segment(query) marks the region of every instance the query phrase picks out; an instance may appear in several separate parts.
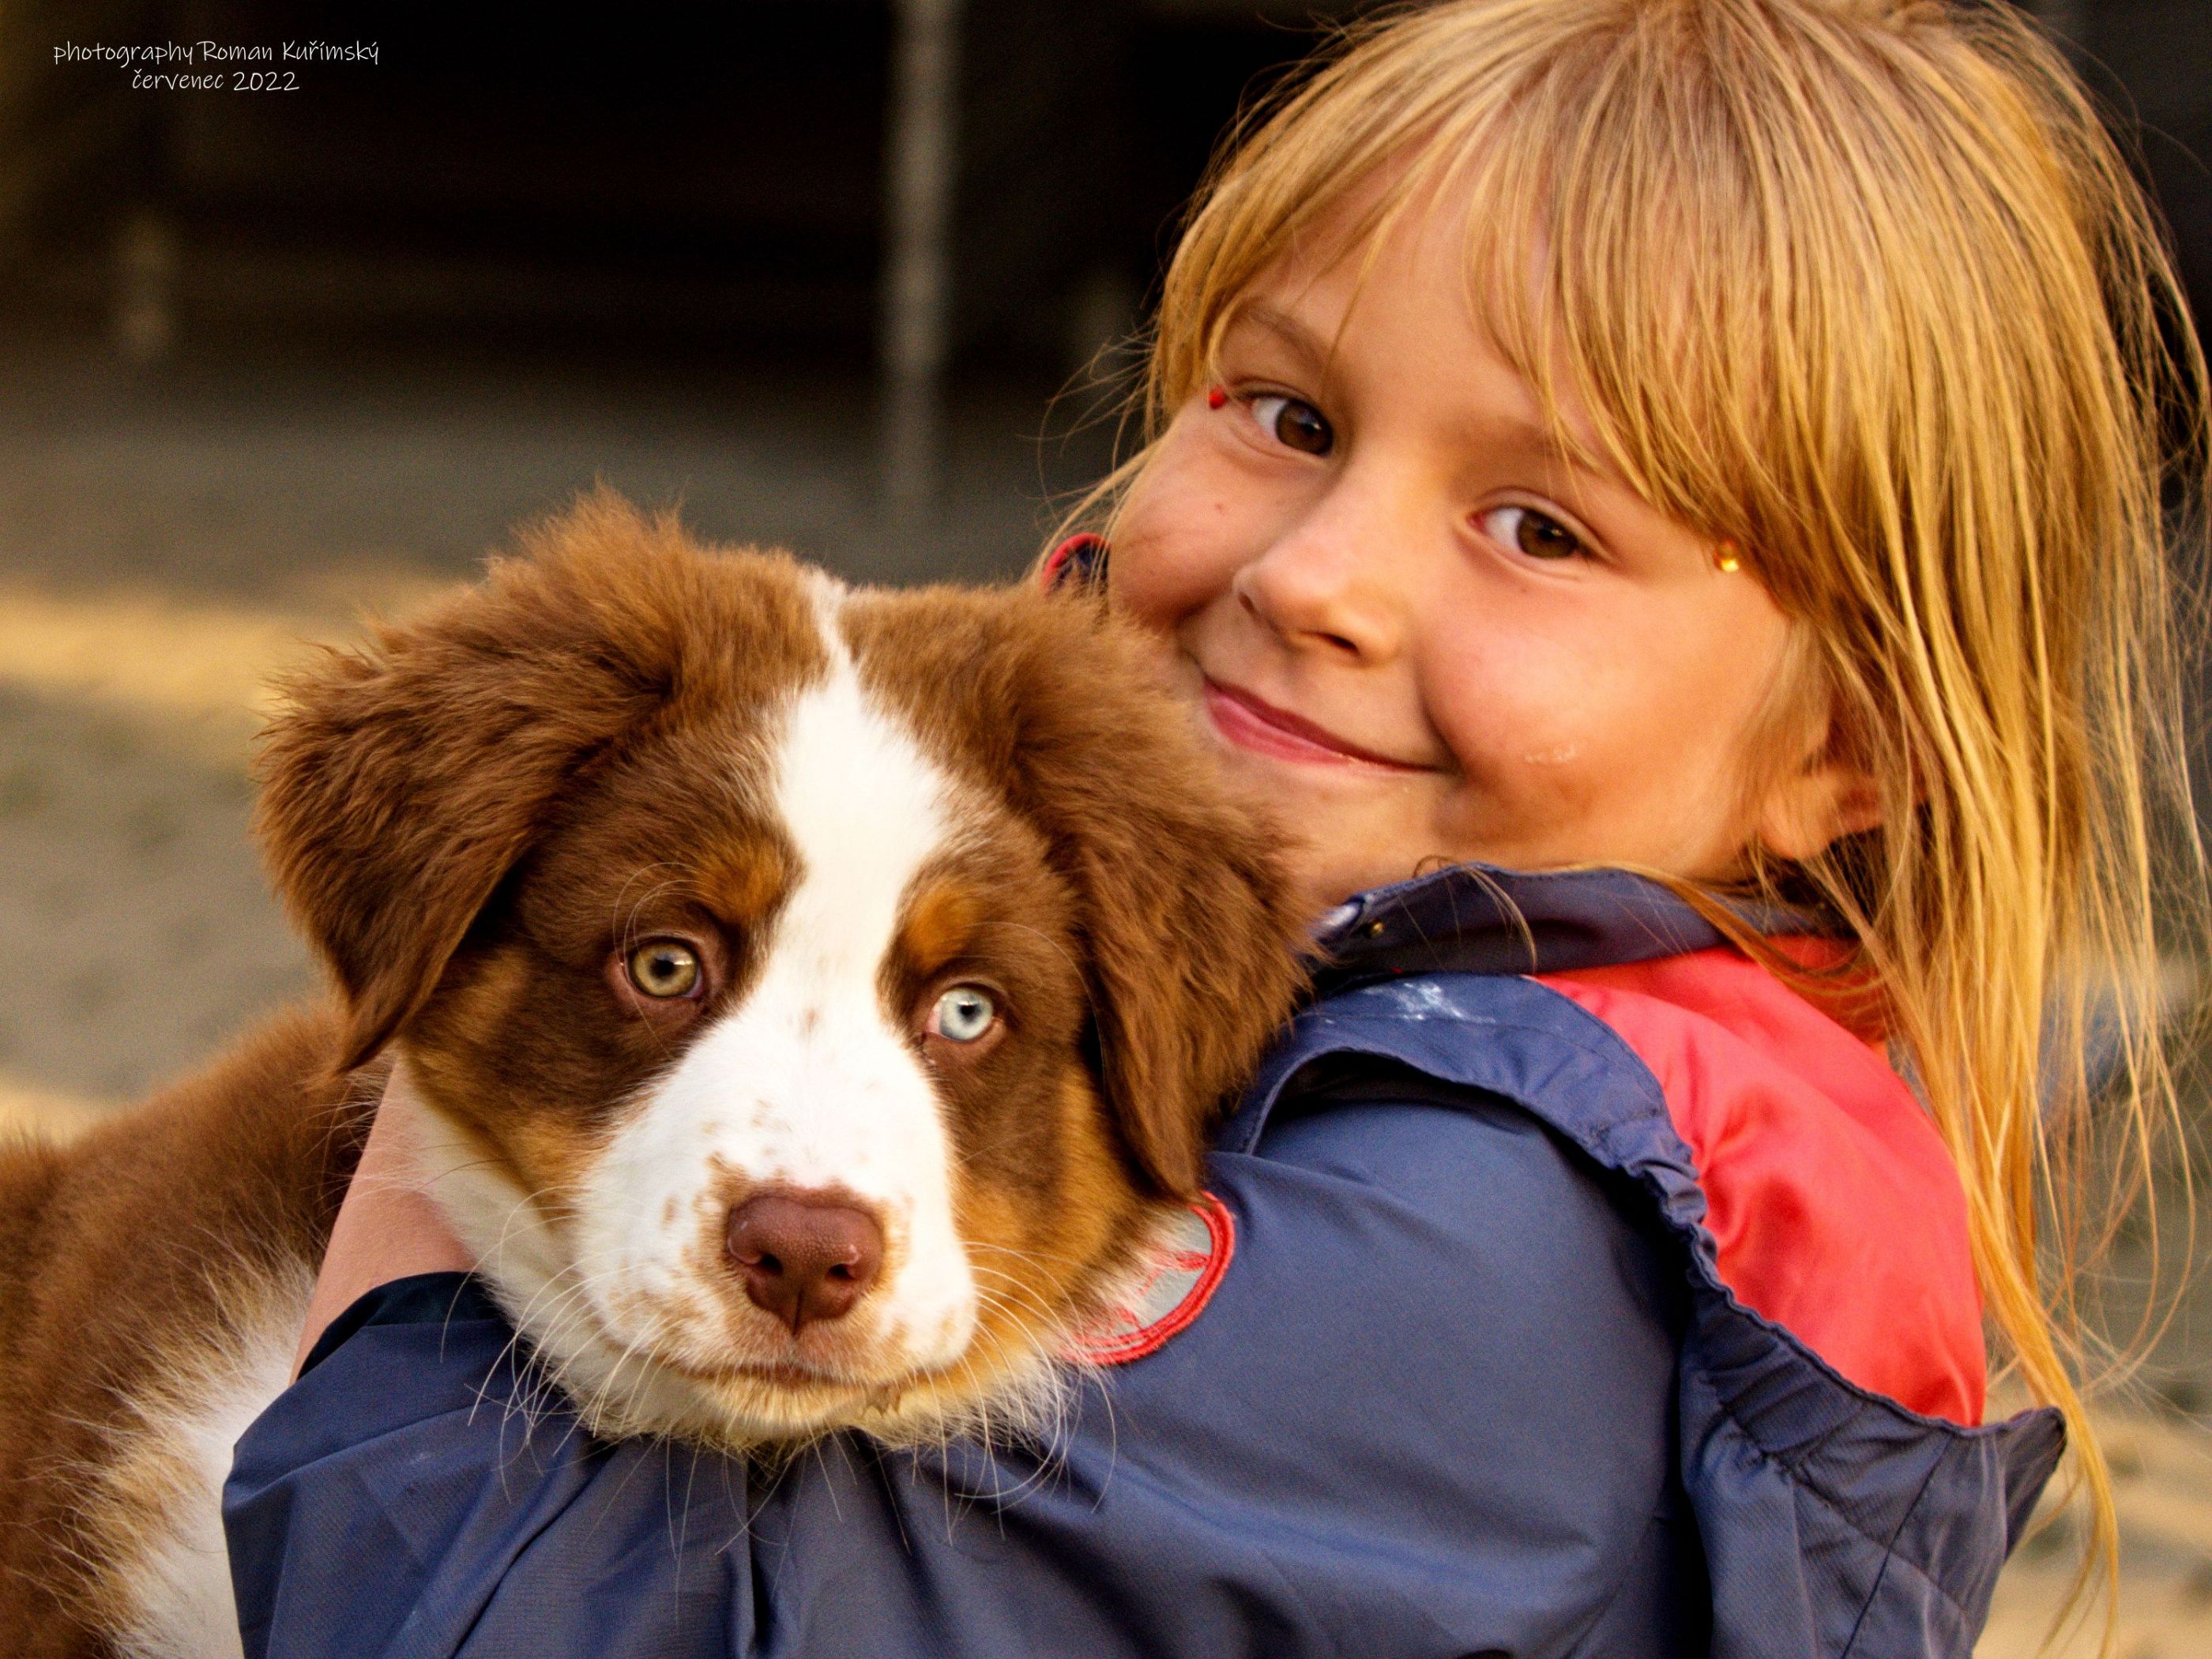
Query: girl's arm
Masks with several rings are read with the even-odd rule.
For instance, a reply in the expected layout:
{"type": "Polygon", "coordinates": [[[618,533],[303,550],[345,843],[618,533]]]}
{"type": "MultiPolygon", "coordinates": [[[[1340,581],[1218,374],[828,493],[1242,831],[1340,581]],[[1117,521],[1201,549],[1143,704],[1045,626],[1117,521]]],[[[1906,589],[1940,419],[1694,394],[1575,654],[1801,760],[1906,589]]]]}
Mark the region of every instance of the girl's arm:
{"type": "Polygon", "coordinates": [[[1409,1079],[1390,1092],[1279,1120],[1255,1156],[1218,1155],[1209,1181],[1237,1218],[1238,1251],[1206,1311],[1158,1352],[1082,1387],[1048,1457],[1011,1445],[890,1453],[843,1437],[772,1474],[665,1443],[588,1442],[540,1380],[517,1370],[508,1327],[457,1278],[399,1284],[243,1437],[226,1515],[249,1655],[658,1654],[1094,1655],[1576,1653],[1656,1656],[1692,1650],[1705,1596],[1692,1529],[1673,1477],[1675,1349],[1656,1249],[1568,1151],[1509,1104],[1409,1079]]]}
{"type": "Polygon", "coordinates": [[[386,1282],[411,1275],[446,1272],[466,1273],[475,1264],[424,1188],[416,1158],[416,1118],[421,1110],[404,1059],[396,1062],[361,1158],[336,1220],[311,1300],[294,1364],[295,1377],[326,1327],[359,1298],[386,1282]]]}

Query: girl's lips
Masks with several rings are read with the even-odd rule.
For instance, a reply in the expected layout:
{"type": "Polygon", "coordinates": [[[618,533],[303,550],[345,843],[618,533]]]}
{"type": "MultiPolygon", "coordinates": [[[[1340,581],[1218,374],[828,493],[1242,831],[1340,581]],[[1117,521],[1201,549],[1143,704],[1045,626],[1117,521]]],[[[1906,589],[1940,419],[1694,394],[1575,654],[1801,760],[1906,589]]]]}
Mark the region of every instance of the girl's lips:
{"type": "Polygon", "coordinates": [[[1432,769],[1365,750],[1287,711],[1277,708],[1248,692],[1207,679],[1204,680],[1204,702],[1209,719],[1224,738],[1241,747],[1275,757],[1312,763],[1364,765],[1399,773],[1418,773],[1432,769]]]}

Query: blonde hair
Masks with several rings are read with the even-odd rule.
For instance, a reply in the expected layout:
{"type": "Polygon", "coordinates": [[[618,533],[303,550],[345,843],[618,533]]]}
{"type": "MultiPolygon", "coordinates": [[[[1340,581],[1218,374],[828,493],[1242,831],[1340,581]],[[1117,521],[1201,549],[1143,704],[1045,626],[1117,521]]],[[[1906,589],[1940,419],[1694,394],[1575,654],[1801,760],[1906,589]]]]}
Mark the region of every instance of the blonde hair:
{"type": "MultiPolygon", "coordinates": [[[[1881,824],[1800,866],[1753,854],[1753,887],[1826,908],[1856,946],[1851,963],[1822,981],[1771,961],[1815,994],[1878,984],[1898,1042],[1963,1177],[1983,1297],[2013,1372],[2065,1415],[2092,1525],[2076,1591],[2118,1571],[2112,1488],[2075,1382],[2087,1352],[2075,1301],[2078,1273],[2142,1188],[2175,1093],[2160,1037],[2160,951],[2201,921],[2203,899],[2181,738],[2162,489],[2201,501],[2208,447],[2203,362],[2153,214],[2063,57],[2012,6],[1913,0],[1455,0],[1371,19],[1242,126],[1201,191],[1164,283],[1140,405],[1149,441],[1206,382],[1221,339],[1255,279],[1333,216],[1358,209],[1347,246],[1375,247],[1400,215],[1446,187],[1471,201],[1468,278],[1490,336],[1554,413],[1570,394],[1589,412],[1601,459],[1651,504],[1717,541],[1732,540],[1797,627],[1761,756],[1802,755],[1829,731],[1879,784],[1881,824]],[[2118,1083],[2093,1103],[2092,1041],[2107,1030],[2121,1053],[2118,1083]]],[[[1108,515],[1146,463],[1140,452],[1091,501],[1108,515]]]]}

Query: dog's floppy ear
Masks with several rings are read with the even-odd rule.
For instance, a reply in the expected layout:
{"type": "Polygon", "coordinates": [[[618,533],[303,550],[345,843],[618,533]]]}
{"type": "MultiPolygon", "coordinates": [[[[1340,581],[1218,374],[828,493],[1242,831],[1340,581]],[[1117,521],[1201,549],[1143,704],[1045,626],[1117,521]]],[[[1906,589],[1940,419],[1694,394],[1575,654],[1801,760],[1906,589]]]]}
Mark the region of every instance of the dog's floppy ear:
{"type": "Polygon", "coordinates": [[[1184,1196],[1198,1190],[1207,1131],[1224,1093],[1242,1082],[1292,1009],[1308,974],[1300,955],[1308,932],[1279,860],[1279,832],[1228,793],[1188,713],[1161,685],[1152,641],[1091,595],[946,595],[942,610],[910,611],[899,642],[902,681],[933,688],[917,719],[957,718],[968,753],[981,752],[1018,810],[1045,836],[1048,857],[1077,902],[1099,1080],[1133,1159],[1158,1192],[1184,1196]]]}
{"type": "MultiPolygon", "coordinates": [[[[402,625],[379,628],[365,648],[331,652],[285,685],[289,707],[268,728],[258,759],[257,830],[281,896],[329,965],[349,1006],[349,1066],[362,1063],[421,1007],[492,891],[537,837],[562,787],[649,720],[698,676],[685,644],[723,631],[732,595],[667,516],[650,520],[603,491],[522,537],[522,556],[494,561],[488,579],[402,625]]],[[[787,580],[750,586],[782,591],[794,613],[784,629],[751,631],[811,640],[799,582],[786,565],[787,580]]]]}
{"type": "Polygon", "coordinates": [[[1226,1093],[1243,1082],[1294,1007],[1309,973],[1301,951],[1310,933],[1280,860],[1281,830],[1229,793],[1187,710],[1161,687],[1150,641],[1092,598],[1061,596],[1037,602],[1052,614],[1052,645],[1030,658],[1017,702],[1016,768],[1026,777],[1029,815],[1044,829],[1082,907],[1100,1079],[1131,1152],[1160,1192],[1186,1197],[1199,1189],[1207,1133],[1226,1093]]]}

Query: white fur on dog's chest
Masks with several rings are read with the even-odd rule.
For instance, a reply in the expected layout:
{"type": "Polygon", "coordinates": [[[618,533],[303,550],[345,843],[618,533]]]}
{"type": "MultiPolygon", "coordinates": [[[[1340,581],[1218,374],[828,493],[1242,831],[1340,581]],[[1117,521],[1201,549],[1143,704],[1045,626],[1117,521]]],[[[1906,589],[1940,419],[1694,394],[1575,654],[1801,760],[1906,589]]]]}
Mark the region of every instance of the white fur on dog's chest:
{"type": "Polygon", "coordinates": [[[303,1267],[283,1284],[258,1285],[240,1304],[252,1310],[233,1346],[200,1354],[178,1366],[137,1407],[127,1455],[102,1473],[88,1507],[106,1513],[114,1537],[128,1541],[110,1568],[109,1584],[124,1613],[111,1634],[125,1659],[237,1659],[242,1650],[220,1504],[237,1441],[288,1384],[313,1283],[303,1267]]]}

